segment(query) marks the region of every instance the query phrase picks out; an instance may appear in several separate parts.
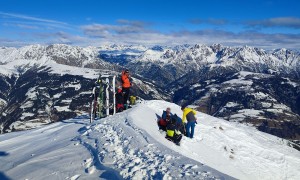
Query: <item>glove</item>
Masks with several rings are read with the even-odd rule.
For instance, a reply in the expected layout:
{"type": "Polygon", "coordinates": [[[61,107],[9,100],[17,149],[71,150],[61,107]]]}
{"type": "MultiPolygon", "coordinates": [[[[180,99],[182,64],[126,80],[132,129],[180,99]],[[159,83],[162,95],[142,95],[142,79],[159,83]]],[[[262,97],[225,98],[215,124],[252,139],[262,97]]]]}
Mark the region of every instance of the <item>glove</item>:
{"type": "Polygon", "coordinates": [[[182,134],[181,133],[180,131],[176,130],[175,129],[175,133],[178,135],[182,134]]]}

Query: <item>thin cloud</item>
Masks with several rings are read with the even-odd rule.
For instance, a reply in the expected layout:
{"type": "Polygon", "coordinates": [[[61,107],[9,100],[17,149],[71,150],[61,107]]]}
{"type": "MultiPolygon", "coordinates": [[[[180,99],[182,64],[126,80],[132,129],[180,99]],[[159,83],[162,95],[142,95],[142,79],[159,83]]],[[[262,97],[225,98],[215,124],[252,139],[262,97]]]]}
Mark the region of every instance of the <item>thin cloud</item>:
{"type": "Polygon", "coordinates": [[[88,43],[90,39],[78,35],[74,35],[67,33],[63,31],[57,31],[59,32],[47,33],[38,33],[34,34],[34,37],[42,41],[48,40],[46,44],[52,44],[57,43],[70,44],[75,45],[84,44],[88,43]]]}
{"type": "Polygon", "coordinates": [[[268,49],[283,48],[283,47],[293,49],[299,49],[300,43],[300,34],[290,34],[278,33],[272,34],[262,33],[254,31],[236,33],[228,31],[206,29],[208,30],[188,31],[182,31],[174,33],[174,36],[180,38],[184,37],[191,40],[190,42],[200,41],[201,43],[208,44],[219,43],[230,46],[242,46],[246,45],[259,47],[268,49]]]}
{"type": "Polygon", "coordinates": [[[11,22],[7,22],[2,24],[3,26],[12,27],[18,27],[24,29],[40,29],[40,27],[35,25],[31,25],[26,23],[21,22],[19,23],[11,22]]]}
{"type": "Polygon", "coordinates": [[[245,24],[249,26],[260,27],[285,27],[289,28],[300,29],[300,18],[292,17],[279,17],[277,18],[273,18],[261,20],[253,20],[245,22],[245,24]]]}
{"type": "Polygon", "coordinates": [[[126,25],[134,27],[139,27],[143,28],[141,27],[146,27],[150,25],[151,25],[151,23],[143,21],[132,21],[124,19],[121,19],[117,20],[117,23],[122,25],[126,25]]]}
{"type": "MultiPolygon", "coordinates": [[[[276,33],[270,34],[257,31],[244,31],[237,33],[229,31],[212,29],[186,30],[176,30],[167,32],[163,32],[153,29],[150,23],[139,21],[132,21],[121,19],[116,22],[116,24],[89,24],[78,27],[79,31],[76,34],[63,31],[59,28],[54,28],[55,32],[25,32],[28,33],[32,33],[26,35],[27,39],[34,39],[38,43],[42,44],[61,43],[84,46],[98,46],[104,44],[131,44],[154,45],[168,45],[191,44],[199,43],[202,44],[210,44],[219,43],[228,46],[242,46],[246,45],[269,49],[281,48],[298,49],[299,51],[300,43],[300,34],[276,33]]],[[[0,45],[9,45],[16,44],[19,42],[6,40],[0,40],[0,45]]],[[[45,22],[37,22],[41,24],[45,22]]],[[[21,41],[19,46],[22,44],[21,41]]]]}
{"type": "Polygon", "coordinates": [[[83,29],[84,34],[91,37],[95,37],[104,38],[111,35],[130,34],[148,33],[152,33],[155,31],[153,30],[152,30],[147,27],[149,24],[145,22],[139,21],[132,21],[126,20],[120,19],[122,20],[117,20],[118,25],[100,24],[93,24],[81,26],[82,31],[83,29]]]}
{"type": "Polygon", "coordinates": [[[278,18],[273,18],[258,20],[252,19],[254,20],[242,21],[233,21],[226,19],[222,19],[208,18],[206,19],[196,18],[188,20],[189,23],[194,24],[201,24],[220,25],[234,24],[237,25],[246,25],[248,28],[251,27],[270,28],[268,27],[283,27],[296,29],[300,29],[300,18],[296,17],[276,17],[278,18]]]}
{"type": "Polygon", "coordinates": [[[206,19],[194,18],[196,19],[192,19],[188,20],[189,23],[194,24],[205,24],[220,25],[224,25],[229,23],[229,21],[225,19],[220,19],[210,18],[206,19]]]}
{"type": "Polygon", "coordinates": [[[4,12],[0,11],[0,18],[4,23],[14,25],[14,24],[18,27],[28,29],[30,25],[31,27],[35,26],[43,29],[48,28],[56,28],[69,29],[73,28],[72,26],[67,23],[55,20],[47,19],[43,18],[39,18],[31,16],[21,14],[9,13],[4,12]],[[14,22],[18,21],[18,23],[16,23],[14,22]]]}
{"type": "Polygon", "coordinates": [[[148,28],[142,28],[142,30],[136,31],[133,33],[116,33],[115,29],[119,30],[125,28],[121,25],[111,25],[91,24],[93,25],[84,26],[82,29],[87,36],[91,39],[98,38],[98,45],[104,42],[127,44],[162,45],[194,44],[197,43],[210,44],[219,43],[230,46],[243,46],[245,45],[254,46],[267,49],[272,49],[285,47],[291,49],[299,49],[300,45],[300,34],[296,34],[274,33],[273,34],[263,33],[256,31],[246,31],[235,33],[230,31],[210,29],[204,29],[191,31],[191,30],[180,31],[176,31],[165,33],[160,32],[156,31],[152,31],[148,28]]]}
{"type": "Polygon", "coordinates": [[[25,46],[30,44],[30,43],[18,40],[11,39],[7,38],[1,38],[0,36],[0,46],[7,47],[20,47],[25,46]]]}
{"type": "MultiPolygon", "coordinates": [[[[70,34],[66,32],[62,32],[38,34],[35,39],[42,44],[62,43],[83,46],[97,46],[105,44],[121,44],[156,45],[168,45],[168,46],[184,44],[194,44],[198,43],[203,44],[210,44],[219,43],[228,46],[243,46],[247,45],[267,49],[273,49],[282,48],[295,49],[299,50],[300,44],[300,34],[285,34],[281,33],[275,34],[269,34],[257,32],[247,32],[235,33],[227,31],[207,29],[206,30],[190,31],[180,31],[169,33],[161,33],[157,32],[145,33],[146,32],[123,34],[114,34],[109,32],[103,37],[82,36],[70,34]]],[[[0,45],[7,45],[11,46],[17,44],[17,41],[11,41],[7,40],[0,40],[0,45]]],[[[20,42],[20,46],[25,44],[20,42]]]]}
{"type": "Polygon", "coordinates": [[[67,23],[59,21],[48,19],[34,17],[25,15],[12,13],[8,13],[0,11],[0,15],[5,16],[3,17],[8,17],[20,19],[27,20],[36,21],[48,23],[52,23],[64,25],[67,25],[67,23]]]}

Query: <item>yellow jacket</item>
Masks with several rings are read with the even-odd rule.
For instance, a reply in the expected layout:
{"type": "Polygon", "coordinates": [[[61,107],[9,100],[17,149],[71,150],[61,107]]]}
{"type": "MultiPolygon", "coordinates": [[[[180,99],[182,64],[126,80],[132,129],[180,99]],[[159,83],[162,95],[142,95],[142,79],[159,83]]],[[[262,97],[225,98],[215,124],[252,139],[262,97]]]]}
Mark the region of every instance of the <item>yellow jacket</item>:
{"type": "Polygon", "coordinates": [[[182,122],[185,123],[186,121],[186,115],[191,112],[195,115],[196,115],[196,111],[190,108],[185,108],[183,109],[183,113],[182,122]]]}

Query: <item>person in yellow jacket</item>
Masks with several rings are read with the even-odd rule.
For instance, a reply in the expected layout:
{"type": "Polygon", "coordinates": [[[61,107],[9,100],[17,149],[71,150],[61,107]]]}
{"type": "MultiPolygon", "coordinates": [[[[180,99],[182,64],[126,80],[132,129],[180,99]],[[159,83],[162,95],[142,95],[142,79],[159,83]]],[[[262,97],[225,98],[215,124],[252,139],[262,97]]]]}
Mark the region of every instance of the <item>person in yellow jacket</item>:
{"type": "Polygon", "coordinates": [[[190,138],[193,138],[194,134],[194,132],[195,126],[197,122],[197,118],[195,117],[196,113],[196,111],[190,108],[189,108],[182,106],[181,109],[183,112],[182,122],[187,125],[185,125],[186,131],[186,136],[190,138]]]}

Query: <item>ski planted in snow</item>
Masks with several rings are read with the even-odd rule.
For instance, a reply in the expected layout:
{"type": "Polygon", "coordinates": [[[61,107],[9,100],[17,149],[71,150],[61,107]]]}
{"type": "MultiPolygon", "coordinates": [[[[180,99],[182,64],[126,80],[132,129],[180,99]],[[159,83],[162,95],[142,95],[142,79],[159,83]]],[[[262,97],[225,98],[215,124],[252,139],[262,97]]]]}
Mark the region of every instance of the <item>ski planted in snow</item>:
{"type": "Polygon", "coordinates": [[[111,110],[110,112],[112,106],[112,114],[116,114],[115,87],[115,80],[116,76],[112,75],[104,74],[105,75],[100,75],[95,84],[93,89],[92,96],[91,108],[90,117],[90,123],[92,123],[95,119],[96,118],[102,118],[110,115],[111,110]],[[111,94],[113,94],[113,99],[111,103],[110,98],[111,94]]]}

